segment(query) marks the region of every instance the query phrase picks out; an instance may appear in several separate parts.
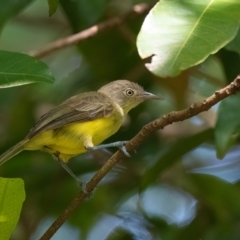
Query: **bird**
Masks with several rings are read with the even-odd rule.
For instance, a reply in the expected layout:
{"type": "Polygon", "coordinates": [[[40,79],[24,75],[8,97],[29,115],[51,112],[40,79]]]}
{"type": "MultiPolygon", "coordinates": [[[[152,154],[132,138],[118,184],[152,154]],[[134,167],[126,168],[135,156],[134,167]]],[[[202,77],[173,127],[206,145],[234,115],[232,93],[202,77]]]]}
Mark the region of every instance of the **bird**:
{"type": "Polygon", "coordinates": [[[78,182],[80,181],[77,177],[67,165],[69,159],[80,154],[98,149],[110,147],[118,147],[126,156],[130,156],[125,147],[126,141],[121,141],[105,144],[100,144],[105,140],[118,131],[129,111],[144,101],[150,99],[162,99],[160,96],[147,92],[137,83],[126,80],[115,80],[103,86],[98,91],[85,92],[71,97],[59,105],[50,110],[41,117],[30,130],[27,136],[21,141],[5,152],[0,157],[0,165],[1,165],[19,153],[24,150],[40,150],[51,154],[68,173],[78,182]]]}

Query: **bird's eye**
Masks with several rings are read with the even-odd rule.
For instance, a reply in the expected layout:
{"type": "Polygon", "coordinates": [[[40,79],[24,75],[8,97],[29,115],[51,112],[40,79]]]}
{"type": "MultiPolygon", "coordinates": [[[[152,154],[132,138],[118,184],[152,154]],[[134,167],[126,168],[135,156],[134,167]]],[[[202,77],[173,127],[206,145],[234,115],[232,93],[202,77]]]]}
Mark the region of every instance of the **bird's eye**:
{"type": "Polygon", "coordinates": [[[134,95],[134,91],[131,89],[126,89],[125,91],[126,95],[130,97],[134,95]]]}

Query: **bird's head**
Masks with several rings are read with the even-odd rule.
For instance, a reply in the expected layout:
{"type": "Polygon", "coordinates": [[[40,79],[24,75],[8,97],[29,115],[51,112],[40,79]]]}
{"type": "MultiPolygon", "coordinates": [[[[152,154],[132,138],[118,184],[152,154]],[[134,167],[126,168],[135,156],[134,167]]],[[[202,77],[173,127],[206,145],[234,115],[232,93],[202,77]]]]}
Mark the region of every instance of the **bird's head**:
{"type": "Polygon", "coordinates": [[[150,99],[162,99],[162,98],[158,96],[148,92],[144,91],[144,89],[136,83],[126,80],[116,80],[105,85],[98,90],[98,92],[100,92],[108,96],[122,108],[124,112],[124,114],[127,114],[130,110],[138,105],[144,101],[150,99]]]}

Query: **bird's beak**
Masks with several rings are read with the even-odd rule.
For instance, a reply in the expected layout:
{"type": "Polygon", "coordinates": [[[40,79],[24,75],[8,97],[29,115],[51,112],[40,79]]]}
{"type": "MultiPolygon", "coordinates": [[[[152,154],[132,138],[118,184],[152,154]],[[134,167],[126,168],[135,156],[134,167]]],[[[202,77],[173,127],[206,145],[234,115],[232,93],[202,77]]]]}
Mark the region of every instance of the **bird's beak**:
{"type": "Polygon", "coordinates": [[[144,92],[143,97],[145,99],[152,99],[163,100],[164,98],[160,96],[158,96],[148,92],[144,92]]]}

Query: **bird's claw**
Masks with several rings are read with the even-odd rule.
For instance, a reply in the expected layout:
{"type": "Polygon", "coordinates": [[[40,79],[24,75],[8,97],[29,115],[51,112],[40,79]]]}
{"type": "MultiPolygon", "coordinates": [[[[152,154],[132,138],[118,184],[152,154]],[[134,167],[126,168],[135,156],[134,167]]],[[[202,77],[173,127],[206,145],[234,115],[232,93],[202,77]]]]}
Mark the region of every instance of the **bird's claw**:
{"type": "Polygon", "coordinates": [[[88,192],[87,187],[87,183],[85,182],[80,182],[80,186],[82,191],[83,192],[88,195],[89,198],[91,196],[91,192],[88,192]]]}
{"type": "Polygon", "coordinates": [[[128,152],[125,146],[126,145],[128,141],[124,141],[120,142],[122,144],[119,144],[118,148],[120,149],[125,156],[130,157],[132,156],[128,153],[128,152]]]}

